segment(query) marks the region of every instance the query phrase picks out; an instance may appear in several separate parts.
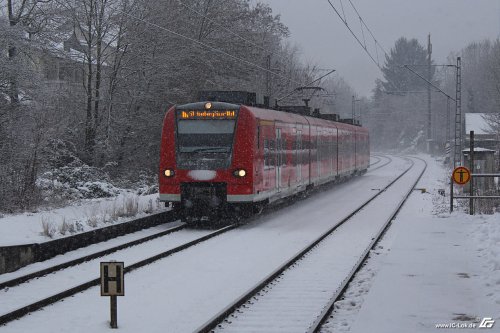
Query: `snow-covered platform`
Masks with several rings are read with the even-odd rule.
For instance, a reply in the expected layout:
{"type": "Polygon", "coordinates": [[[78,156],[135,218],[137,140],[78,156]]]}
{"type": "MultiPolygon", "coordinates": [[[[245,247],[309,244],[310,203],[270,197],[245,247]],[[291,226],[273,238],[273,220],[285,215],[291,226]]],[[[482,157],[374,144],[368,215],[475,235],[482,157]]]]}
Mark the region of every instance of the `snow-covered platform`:
{"type": "Polygon", "coordinates": [[[463,212],[448,214],[449,197],[441,197],[438,193],[439,188],[448,188],[444,181],[448,177],[443,168],[436,162],[428,158],[428,171],[420,181],[419,188],[426,188],[427,193],[415,192],[409,200],[386,236],[386,240],[382,242],[386,255],[373,256],[373,262],[366,268],[371,272],[365,276],[374,276],[372,281],[357,280],[346,299],[337,311],[340,318],[335,319],[334,331],[367,332],[435,332],[439,328],[450,328],[461,327],[460,332],[476,331],[485,317],[496,321],[492,331],[500,331],[500,214],[470,216],[463,212]]]}

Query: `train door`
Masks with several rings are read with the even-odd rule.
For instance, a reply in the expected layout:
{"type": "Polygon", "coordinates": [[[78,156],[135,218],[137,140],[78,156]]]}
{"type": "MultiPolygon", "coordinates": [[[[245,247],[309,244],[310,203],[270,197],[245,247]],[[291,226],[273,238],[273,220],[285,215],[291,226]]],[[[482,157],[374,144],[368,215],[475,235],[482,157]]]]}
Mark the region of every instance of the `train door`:
{"type": "Polygon", "coordinates": [[[344,158],[345,160],[344,153],[344,147],[345,141],[344,143],[345,138],[344,133],[344,129],[343,131],[342,129],[338,131],[338,146],[337,151],[338,151],[337,155],[338,163],[337,161],[338,167],[337,173],[341,175],[344,171],[344,158]]]}
{"type": "Polygon", "coordinates": [[[321,177],[321,158],[320,154],[321,136],[321,131],[318,126],[316,129],[316,156],[317,176],[318,181],[321,177]]]}
{"type": "Polygon", "coordinates": [[[282,151],[283,147],[282,146],[281,129],[276,127],[276,166],[275,170],[276,174],[275,173],[276,180],[275,182],[277,191],[280,192],[282,185],[281,175],[282,171],[282,160],[283,156],[282,151]]]}
{"type": "Polygon", "coordinates": [[[302,162],[303,164],[302,157],[302,132],[301,130],[297,130],[296,135],[296,141],[295,139],[296,144],[295,148],[296,148],[295,152],[296,156],[295,160],[296,162],[296,167],[297,183],[300,184],[302,183],[302,162]]]}
{"type": "Polygon", "coordinates": [[[357,169],[357,166],[359,162],[358,161],[357,151],[358,149],[357,145],[358,139],[358,134],[356,130],[353,133],[353,138],[354,142],[353,142],[354,160],[354,173],[357,169]]]}
{"type": "Polygon", "coordinates": [[[332,154],[334,173],[337,177],[338,176],[339,170],[339,152],[338,147],[339,137],[339,133],[338,128],[336,128],[332,131],[334,131],[333,142],[332,154]]]}
{"type": "Polygon", "coordinates": [[[333,176],[334,171],[333,170],[333,139],[334,141],[333,134],[333,129],[329,128],[331,129],[328,129],[328,153],[329,175],[332,176],[333,176]]]}

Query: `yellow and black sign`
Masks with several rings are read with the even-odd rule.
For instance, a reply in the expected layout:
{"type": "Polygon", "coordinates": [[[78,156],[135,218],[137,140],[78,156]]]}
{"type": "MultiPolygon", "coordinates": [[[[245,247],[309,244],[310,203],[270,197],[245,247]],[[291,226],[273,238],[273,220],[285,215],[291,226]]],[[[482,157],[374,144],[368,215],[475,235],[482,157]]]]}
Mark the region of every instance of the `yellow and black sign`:
{"type": "Polygon", "coordinates": [[[101,262],[100,265],[101,291],[101,296],[124,296],[124,262],[115,262],[101,262]]]}
{"type": "Polygon", "coordinates": [[[185,111],[179,111],[178,114],[179,119],[184,119],[188,120],[189,119],[235,119],[237,112],[234,110],[189,110],[185,111]]]}
{"type": "Polygon", "coordinates": [[[467,167],[459,166],[461,167],[457,167],[453,170],[452,177],[454,182],[460,185],[464,185],[464,184],[468,183],[471,177],[470,171],[467,167]]]}

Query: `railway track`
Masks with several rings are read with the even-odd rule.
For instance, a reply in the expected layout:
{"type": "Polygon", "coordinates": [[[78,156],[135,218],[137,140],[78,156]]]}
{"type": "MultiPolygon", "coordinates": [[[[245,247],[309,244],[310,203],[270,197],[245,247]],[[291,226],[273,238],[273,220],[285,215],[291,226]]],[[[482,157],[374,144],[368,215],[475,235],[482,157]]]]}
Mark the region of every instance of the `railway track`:
{"type": "Polygon", "coordinates": [[[380,155],[376,155],[379,159],[378,161],[372,164],[370,164],[368,171],[368,172],[372,172],[381,168],[384,167],[392,162],[392,158],[390,156],[380,155]],[[376,167],[372,168],[375,165],[381,162],[382,158],[386,159],[386,161],[383,161],[385,162],[381,164],[376,167]]]}
{"type": "Polygon", "coordinates": [[[349,283],[366,259],[370,251],[376,244],[404,204],[426,168],[425,161],[421,172],[412,178],[408,173],[416,165],[413,159],[412,164],[393,181],[354,212],[342,220],[240,297],[199,328],[196,332],[217,332],[221,331],[256,332],[278,331],[295,332],[317,332],[323,323],[329,316],[334,303],[339,299],[349,283]],[[404,196],[385,220],[378,224],[371,234],[364,234],[364,248],[358,245],[353,233],[363,234],[360,229],[362,218],[366,219],[375,215],[369,212],[373,205],[389,194],[392,189],[409,182],[411,186],[406,186],[404,196]],[[357,250],[354,264],[351,263],[354,251],[346,250],[355,244],[357,250]],[[347,264],[342,264],[346,257],[351,258],[347,264]],[[348,232],[349,228],[354,229],[348,232]]]}
{"type": "MultiPolygon", "coordinates": [[[[0,289],[3,289],[2,298],[9,307],[8,309],[0,308],[0,325],[21,317],[29,313],[85,290],[93,286],[98,285],[99,281],[97,277],[68,288],[59,291],[38,299],[34,299],[24,300],[18,303],[28,304],[21,306],[15,306],[16,302],[9,302],[9,295],[18,288],[22,287],[21,285],[37,284],[44,278],[51,279],[60,272],[72,267],[77,267],[83,263],[87,263],[98,258],[151,241],[158,240],[168,235],[174,236],[179,234],[186,226],[182,225],[146,237],[95,253],[41,270],[0,283],[0,289]]],[[[180,245],[155,255],[138,261],[126,267],[125,273],[128,273],[139,268],[161,259],[182,251],[237,227],[236,223],[181,244],[180,245]]],[[[389,164],[392,160],[386,156],[387,162],[379,167],[389,164]]],[[[290,203],[284,203],[283,206],[287,206],[290,203]]],[[[12,297],[16,298],[15,293],[12,297]]]]}
{"type": "MultiPolygon", "coordinates": [[[[2,301],[10,308],[6,312],[3,306],[0,315],[0,325],[4,324],[63,299],[69,297],[99,284],[101,280],[97,277],[59,292],[37,300],[28,300],[28,305],[21,306],[16,308],[15,304],[25,302],[25,300],[19,300],[15,288],[4,287],[2,294],[2,301]]],[[[128,273],[142,267],[187,249],[207,240],[220,235],[237,227],[237,223],[229,225],[189,241],[157,254],[153,255],[129,265],[124,269],[124,273],[128,273]]],[[[57,266],[45,270],[51,272],[40,276],[35,280],[29,276],[19,277],[18,281],[38,283],[41,278],[54,279],[46,274],[56,274],[62,269],[56,269],[57,266]]],[[[181,225],[177,230],[163,233],[163,237],[176,231],[180,231],[181,225]]],[[[92,254],[93,259],[101,257],[96,254],[92,254]]],[[[67,262],[68,267],[76,266],[67,262]]],[[[12,284],[16,281],[10,280],[14,282],[5,282],[8,284],[12,284]]],[[[118,247],[122,248],[127,244],[123,244],[118,247]]],[[[21,294],[25,295],[27,291],[22,291],[21,294]]],[[[22,287],[17,284],[18,288],[22,287]]],[[[93,266],[97,267],[97,263],[93,266]]],[[[143,241],[142,244],[147,241],[143,241]]]]}
{"type": "Polygon", "coordinates": [[[112,247],[87,255],[52,266],[5,281],[0,283],[0,290],[18,285],[27,281],[47,275],[63,269],[71,267],[118,251],[147,242],[154,239],[179,231],[187,227],[184,223],[183,225],[176,226],[160,232],[112,247]]]}
{"type": "Polygon", "coordinates": [[[370,158],[373,158],[377,160],[373,163],[371,163],[370,162],[369,167],[371,167],[377,164],[381,161],[381,158],[376,155],[370,155],[370,158]]]}
{"type": "MultiPolygon", "coordinates": [[[[168,229],[164,231],[159,232],[131,241],[99,251],[87,255],[45,268],[20,276],[4,281],[0,281],[0,290],[18,285],[33,279],[39,278],[67,268],[72,267],[91,260],[102,257],[133,246],[139,245],[157,238],[185,229],[188,225],[182,224],[168,229]]],[[[380,162],[384,157],[387,161],[376,168],[368,170],[371,172],[387,165],[393,161],[389,156],[382,156],[376,155],[377,161],[369,166],[370,167],[380,162]]],[[[172,222],[176,220],[175,216],[165,223],[172,222]]]]}

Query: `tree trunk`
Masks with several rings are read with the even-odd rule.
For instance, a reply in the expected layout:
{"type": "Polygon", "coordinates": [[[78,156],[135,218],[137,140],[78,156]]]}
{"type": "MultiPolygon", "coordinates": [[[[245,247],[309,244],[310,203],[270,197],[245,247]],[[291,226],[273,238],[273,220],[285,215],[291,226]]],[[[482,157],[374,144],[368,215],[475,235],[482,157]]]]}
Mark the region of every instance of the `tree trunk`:
{"type": "MultiPolygon", "coordinates": [[[[17,79],[13,74],[10,79],[9,85],[10,85],[8,94],[10,99],[10,103],[15,105],[19,103],[19,94],[17,82],[17,79]]],[[[9,23],[11,27],[16,26],[20,18],[16,18],[13,9],[12,0],[8,0],[7,3],[8,11],[9,23]]],[[[17,55],[17,50],[15,46],[11,44],[8,48],[8,57],[10,61],[14,61],[17,55]]],[[[23,1],[22,7],[24,7],[25,1],[23,1]]]]}

